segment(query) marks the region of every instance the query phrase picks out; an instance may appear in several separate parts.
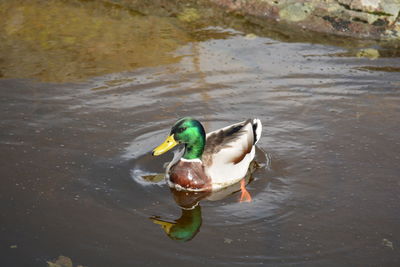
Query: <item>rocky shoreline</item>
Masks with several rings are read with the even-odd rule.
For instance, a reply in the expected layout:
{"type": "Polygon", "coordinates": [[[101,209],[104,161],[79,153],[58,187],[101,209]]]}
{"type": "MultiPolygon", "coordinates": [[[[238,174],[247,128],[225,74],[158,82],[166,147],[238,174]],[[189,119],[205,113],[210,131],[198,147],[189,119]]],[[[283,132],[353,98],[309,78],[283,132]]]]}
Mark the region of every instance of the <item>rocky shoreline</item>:
{"type": "Polygon", "coordinates": [[[332,34],[336,35],[378,40],[391,40],[396,39],[400,40],[400,0],[210,0],[208,1],[234,12],[238,12],[244,15],[250,15],[262,18],[271,19],[280,22],[290,24],[291,26],[315,32],[332,34]]]}
{"type": "Polygon", "coordinates": [[[150,1],[136,0],[107,0],[110,2],[132,8],[145,14],[151,14],[177,16],[189,8],[196,9],[193,20],[204,21],[215,20],[216,14],[219,20],[226,20],[226,15],[233,15],[230,17],[243,17],[247,21],[260,26],[280,29],[285,28],[289,30],[290,35],[303,34],[321,34],[332,37],[339,36],[373,41],[387,41],[397,44],[400,40],[400,0],[184,0],[154,0],[150,1]],[[225,15],[221,16],[221,12],[225,15]]]}

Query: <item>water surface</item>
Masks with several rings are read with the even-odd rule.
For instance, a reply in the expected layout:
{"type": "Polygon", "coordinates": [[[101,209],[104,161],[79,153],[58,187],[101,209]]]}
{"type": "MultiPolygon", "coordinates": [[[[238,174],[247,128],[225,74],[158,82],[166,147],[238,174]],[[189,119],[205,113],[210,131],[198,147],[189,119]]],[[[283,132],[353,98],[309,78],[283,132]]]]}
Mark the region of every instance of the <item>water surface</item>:
{"type": "MultiPolygon", "coordinates": [[[[376,59],[358,58],[349,50],[336,46],[296,42],[288,43],[266,37],[256,36],[227,27],[208,26],[197,30],[203,32],[198,39],[176,18],[152,18],[127,12],[116,16],[124,22],[119,28],[107,11],[100,20],[101,31],[92,28],[91,22],[77,21],[73,29],[94,34],[94,41],[87,39],[68,45],[73,52],[60,48],[65,40],[50,36],[40,37],[49,48],[42,48],[29,13],[39,14],[36,21],[50,31],[72,12],[83,20],[91,20],[89,13],[103,12],[101,8],[90,11],[90,2],[82,6],[64,8],[65,2],[53,4],[46,14],[37,6],[15,7],[6,0],[8,19],[3,19],[2,40],[7,39],[1,46],[0,115],[1,176],[0,199],[0,263],[5,266],[46,266],[46,262],[62,255],[70,257],[75,265],[96,266],[214,265],[331,266],[398,266],[400,238],[399,218],[400,130],[400,62],[395,50],[389,56],[376,59]],[[165,183],[148,184],[140,180],[140,176],[163,172],[163,164],[173,156],[169,153],[154,159],[149,152],[164,139],[173,123],[182,116],[193,116],[202,121],[208,131],[251,117],[259,117],[263,124],[263,136],[258,145],[257,159],[261,164],[248,187],[253,203],[238,203],[239,194],[232,194],[219,201],[201,201],[201,225],[196,235],[188,242],[172,241],[150,217],[174,221],[183,214],[165,183]],[[146,26],[145,31],[167,24],[170,30],[166,36],[146,35],[146,40],[140,41],[135,34],[119,33],[140,19],[146,26]],[[92,61],[84,58],[96,44],[103,44],[103,52],[112,54],[102,57],[102,52],[94,51],[92,61]],[[116,38],[123,43],[118,51],[108,52],[116,38]],[[72,66],[68,76],[59,66],[72,66]],[[29,21],[24,27],[18,29],[18,20],[29,21]],[[28,64],[37,64],[38,73],[28,64]],[[49,26],[50,17],[58,22],[49,26]],[[130,57],[126,49],[136,51],[130,57]],[[30,55],[20,53],[32,51],[30,55]]],[[[55,31],[72,34],[67,25],[55,31]]]]}

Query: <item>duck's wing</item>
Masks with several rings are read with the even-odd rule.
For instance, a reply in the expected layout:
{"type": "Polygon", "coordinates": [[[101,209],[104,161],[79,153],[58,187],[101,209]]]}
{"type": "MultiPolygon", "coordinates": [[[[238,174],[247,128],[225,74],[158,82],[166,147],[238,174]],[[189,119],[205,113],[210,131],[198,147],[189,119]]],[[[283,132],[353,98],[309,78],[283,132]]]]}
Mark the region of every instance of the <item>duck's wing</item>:
{"type": "Polygon", "coordinates": [[[253,145],[257,143],[261,136],[262,125],[259,119],[248,119],[248,120],[228,126],[224,128],[211,132],[206,135],[206,145],[203,154],[203,162],[208,160],[207,158],[221,154],[227,163],[231,161],[236,164],[244,157],[244,155],[250,152],[253,145]]]}
{"type": "Polygon", "coordinates": [[[254,143],[254,137],[253,130],[251,126],[251,121],[247,120],[215,131],[207,134],[206,139],[206,145],[204,150],[202,159],[204,164],[208,166],[213,163],[209,161],[218,156],[220,156],[224,163],[232,163],[237,164],[244,156],[250,152],[252,147],[254,143]]]}
{"type": "Polygon", "coordinates": [[[207,134],[206,139],[206,146],[202,158],[206,173],[212,180],[212,184],[221,184],[222,187],[224,184],[233,182],[233,180],[239,180],[245,176],[250,163],[254,157],[255,151],[254,144],[260,139],[261,133],[261,122],[257,119],[251,119],[235,124],[207,134]]]}

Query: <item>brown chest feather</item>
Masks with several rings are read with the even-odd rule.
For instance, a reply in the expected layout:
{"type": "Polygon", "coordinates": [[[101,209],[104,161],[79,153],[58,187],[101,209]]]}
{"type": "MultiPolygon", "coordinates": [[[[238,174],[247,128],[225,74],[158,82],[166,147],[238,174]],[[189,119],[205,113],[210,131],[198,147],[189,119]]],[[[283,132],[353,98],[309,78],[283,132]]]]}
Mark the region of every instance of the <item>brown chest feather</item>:
{"type": "Polygon", "coordinates": [[[211,189],[211,180],[205,175],[202,163],[198,162],[190,162],[180,161],[170,168],[169,173],[169,178],[172,183],[178,184],[184,188],[193,189],[198,189],[207,190],[211,189]]]}

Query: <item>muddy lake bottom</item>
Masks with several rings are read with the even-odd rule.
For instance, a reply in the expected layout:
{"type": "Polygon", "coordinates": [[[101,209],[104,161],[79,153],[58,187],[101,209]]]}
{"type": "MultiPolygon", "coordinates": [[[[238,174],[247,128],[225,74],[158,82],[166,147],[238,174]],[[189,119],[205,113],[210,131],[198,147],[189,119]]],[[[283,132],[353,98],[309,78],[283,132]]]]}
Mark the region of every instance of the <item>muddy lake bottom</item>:
{"type": "Polygon", "coordinates": [[[342,56],[347,50],[336,46],[302,43],[287,43],[264,37],[251,36],[228,28],[213,28],[222,38],[184,42],[166,50],[173,59],[136,68],[74,81],[54,81],[16,77],[0,79],[0,157],[2,163],[0,169],[0,266],[43,266],[62,255],[70,257],[74,264],[91,267],[114,266],[198,266],[202,265],[329,266],[400,266],[400,76],[398,71],[384,71],[400,69],[400,58],[382,57],[375,59],[342,56]],[[263,136],[258,144],[257,159],[260,165],[247,187],[254,200],[250,203],[238,203],[239,193],[233,193],[219,201],[201,201],[200,228],[190,241],[182,242],[170,239],[161,228],[148,218],[155,217],[171,221],[178,219],[184,211],[176,204],[166,182],[148,183],[141,178],[145,175],[163,173],[163,165],[172,158],[172,152],[154,159],[150,151],[165,138],[174,122],[184,116],[197,117],[209,131],[256,116],[263,123],[263,136]]]}

